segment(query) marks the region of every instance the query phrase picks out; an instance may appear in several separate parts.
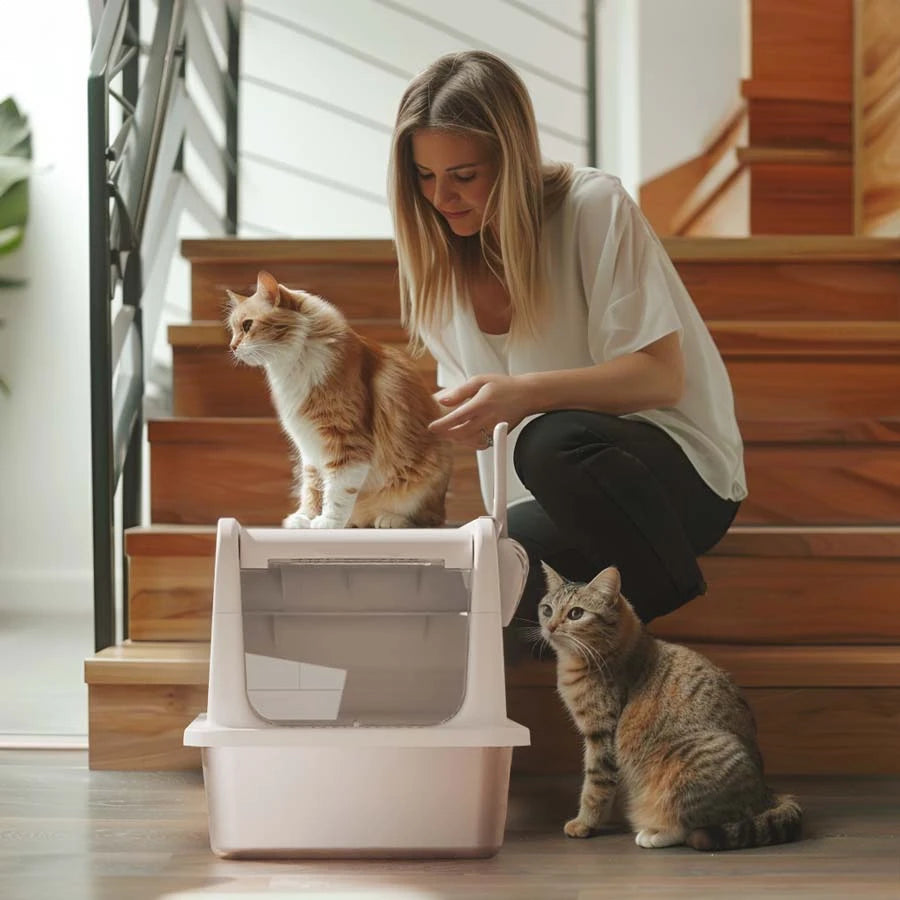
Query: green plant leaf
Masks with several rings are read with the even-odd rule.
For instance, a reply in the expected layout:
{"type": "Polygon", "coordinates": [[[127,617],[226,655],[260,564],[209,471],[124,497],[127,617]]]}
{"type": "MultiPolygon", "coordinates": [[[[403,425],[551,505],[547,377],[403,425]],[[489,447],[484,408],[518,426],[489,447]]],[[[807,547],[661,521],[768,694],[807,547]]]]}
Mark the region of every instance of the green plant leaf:
{"type": "Polygon", "coordinates": [[[17,248],[22,242],[24,238],[24,227],[17,226],[0,230],[0,255],[11,252],[17,248]]]}
{"type": "Polygon", "coordinates": [[[31,130],[27,118],[21,114],[14,100],[10,97],[0,102],[0,156],[9,156],[20,157],[28,159],[32,159],[31,136],[31,130]]]}
{"type": "Polygon", "coordinates": [[[0,255],[13,251],[23,242],[25,226],[28,218],[29,199],[28,180],[32,170],[31,130],[26,117],[21,113],[11,96],[0,102],[0,255]]]}

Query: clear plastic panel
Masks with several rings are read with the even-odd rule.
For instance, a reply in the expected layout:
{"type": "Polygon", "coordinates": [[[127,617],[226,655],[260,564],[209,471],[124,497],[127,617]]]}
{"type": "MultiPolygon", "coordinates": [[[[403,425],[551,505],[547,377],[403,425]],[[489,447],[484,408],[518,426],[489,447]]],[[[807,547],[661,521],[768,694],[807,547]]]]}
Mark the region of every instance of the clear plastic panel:
{"type": "Polygon", "coordinates": [[[242,569],[241,587],[248,701],[260,716],[280,724],[351,726],[378,725],[430,725],[446,721],[460,709],[465,692],[470,596],[470,573],[430,561],[314,560],[272,561],[267,569],[242,569]]]}

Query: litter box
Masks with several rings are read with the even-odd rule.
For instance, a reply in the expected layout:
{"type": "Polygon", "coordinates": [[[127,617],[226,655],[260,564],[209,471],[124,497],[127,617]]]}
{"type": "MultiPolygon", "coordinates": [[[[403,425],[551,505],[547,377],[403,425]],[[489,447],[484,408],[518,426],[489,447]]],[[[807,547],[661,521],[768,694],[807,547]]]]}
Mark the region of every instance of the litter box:
{"type": "Polygon", "coordinates": [[[218,520],[207,713],[199,715],[185,730],[184,744],[201,748],[212,850],[223,857],[485,857],[495,854],[503,842],[512,749],[530,743],[529,729],[507,719],[502,634],[520,599],[528,567],[526,552],[506,535],[506,425],[502,423],[494,431],[495,484],[492,513],[457,528],[304,530],[242,527],[234,518],[218,520]]]}

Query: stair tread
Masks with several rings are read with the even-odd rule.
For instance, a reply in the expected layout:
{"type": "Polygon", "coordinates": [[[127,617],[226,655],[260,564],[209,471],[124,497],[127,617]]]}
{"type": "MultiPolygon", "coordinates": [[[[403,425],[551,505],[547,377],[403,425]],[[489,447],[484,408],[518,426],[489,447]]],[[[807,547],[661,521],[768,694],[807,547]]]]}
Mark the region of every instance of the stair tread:
{"type": "Polygon", "coordinates": [[[204,684],[208,682],[209,642],[127,641],[119,645],[108,647],[85,660],[84,677],[87,684],[204,684]]]}
{"type": "MultiPolygon", "coordinates": [[[[900,356],[900,321],[814,321],[746,320],[726,321],[712,320],[705,322],[723,356],[742,355],[807,355],[842,356],[873,355],[900,356]]],[[[182,348],[217,347],[228,348],[229,337],[223,324],[214,320],[196,320],[189,324],[169,325],[168,339],[171,346],[182,348]]],[[[371,338],[389,343],[406,344],[407,335],[398,319],[352,319],[350,325],[359,332],[371,338]]]]}
{"type": "MultiPolygon", "coordinates": [[[[732,526],[717,545],[705,554],[715,556],[883,558],[900,558],[900,526],[732,526]]],[[[128,555],[163,556],[211,555],[215,552],[216,525],[155,524],[127,529],[125,538],[128,555]]]]}
{"type": "MultiPolygon", "coordinates": [[[[771,420],[738,416],[745,445],[758,444],[793,446],[849,447],[855,445],[867,446],[900,443],[900,415],[847,417],[827,416],[819,411],[813,411],[809,418],[798,417],[792,421],[775,418],[771,420]]],[[[209,417],[175,416],[148,419],[148,441],[164,443],[221,444],[232,446],[256,444],[265,437],[271,439],[282,432],[276,416],[213,416],[209,417]]],[[[454,449],[455,458],[460,460],[471,456],[471,450],[457,445],[454,449]]]]}
{"type": "MultiPolygon", "coordinates": [[[[690,645],[730,672],[742,687],[900,687],[900,646],[861,645],[745,645],[691,643],[690,645]]],[[[90,684],[203,684],[208,680],[209,644],[205,642],[155,642],[129,642],[103,650],[85,661],[85,681],[90,684]]],[[[513,687],[540,686],[555,687],[555,664],[550,653],[543,660],[528,660],[509,666],[507,674],[508,684],[513,687]]]]}
{"type": "MultiPolygon", "coordinates": [[[[793,261],[820,262],[900,260],[900,243],[896,239],[853,235],[794,235],[758,236],[746,237],[667,237],[660,239],[672,261],[793,261]]],[[[396,263],[392,241],[383,239],[361,240],[340,240],[196,239],[182,241],[182,255],[193,261],[230,263],[256,260],[274,265],[279,261],[327,262],[352,263],[357,262],[396,263]]]]}
{"type": "Polygon", "coordinates": [[[852,151],[848,149],[834,148],[779,146],[748,146],[737,149],[737,156],[741,163],[747,165],[761,164],[768,165],[814,165],[851,166],[853,161],[852,151]]]}

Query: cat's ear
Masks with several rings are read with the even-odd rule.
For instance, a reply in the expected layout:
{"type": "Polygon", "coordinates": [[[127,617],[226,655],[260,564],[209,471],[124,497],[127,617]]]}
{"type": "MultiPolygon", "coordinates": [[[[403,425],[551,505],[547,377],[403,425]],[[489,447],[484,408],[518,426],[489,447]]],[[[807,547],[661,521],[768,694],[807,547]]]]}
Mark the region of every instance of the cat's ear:
{"type": "Polygon", "coordinates": [[[277,284],[277,296],[273,303],[277,306],[284,307],[300,312],[301,305],[301,301],[297,294],[281,284],[277,284]]]}
{"type": "Polygon", "coordinates": [[[621,588],[621,578],[618,568],[611,566],[604,569],[593,578],[589,585],[590,588],[596,590],[604,596],[610,599],[614,599],[619,595],[621,588]]]}
{"type": "Polygon", "coordinates": [[[279,286],[275,278],[268,272],[264,270],[260,270],[258,274],[257,285],[257,293],[261,298],[274,305],[279,305],[279,286]]]}
{"type": "Polygon", "coordinates": [[[553,593],[557,591],[566,584],[566,580],[561,576],[551,567],[546,563],[541,560],[541,564],[545,577],[545,581],[548,593],[553,593]]]}
{"type": "Polygon", "coordinates": [[[231,310],[235,309],[240,303],[244,302],[247,298],[228,289],[226,289],[226,294],[229,302],[229,306],[231,310]]]}

